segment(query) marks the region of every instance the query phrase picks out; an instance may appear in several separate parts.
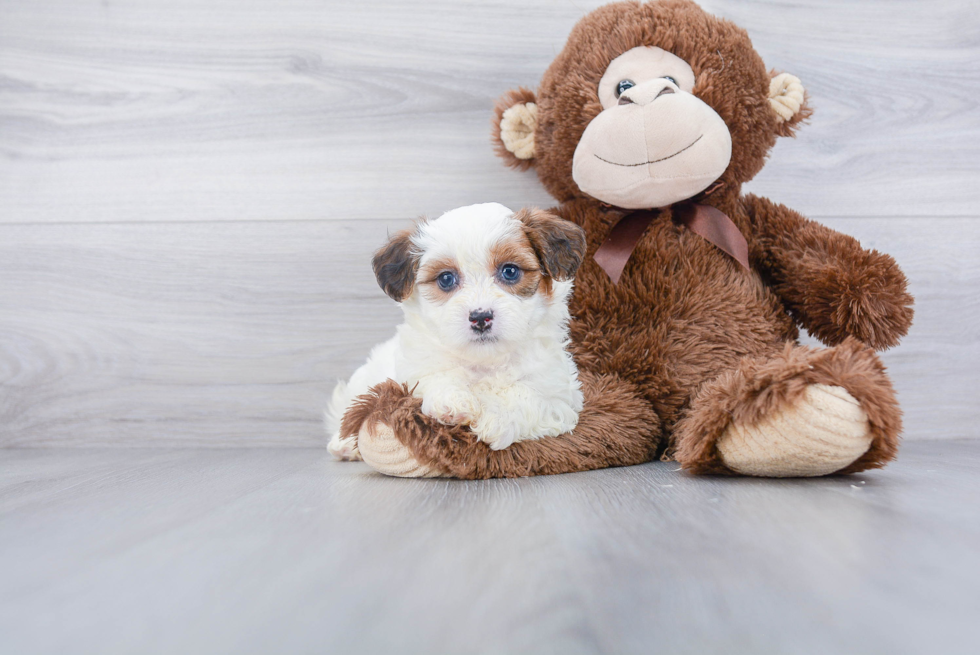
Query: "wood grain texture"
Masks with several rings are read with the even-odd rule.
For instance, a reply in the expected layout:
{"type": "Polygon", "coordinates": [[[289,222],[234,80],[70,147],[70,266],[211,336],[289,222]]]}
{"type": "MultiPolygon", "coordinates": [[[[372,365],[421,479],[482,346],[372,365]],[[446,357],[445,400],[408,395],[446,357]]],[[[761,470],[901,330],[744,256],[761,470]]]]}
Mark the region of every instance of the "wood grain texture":
{"type": "MultiPolygon", "coordinates": [[[[42,3],[0,2],[0,222],[77,222],[401,218],[491,199],[511,205],[550,202],[533,175],[504,170],[489,147],[490,108],[501,92],[519,85],[535,86],[576,20],[601,2],[446,1],[436,2],[269,0],[83,2],[56,0],[42,3]]],[[[980,16],[971,0],[866,0],[714,1],[706,7],[745,26],[768,65],[798,74],[811,93],[815,116],[796,141],[781,143],[752,189],[815,216],[973,216],[980,201],[980,74],[980,16]]]]}
{"type": "Polygon", "coordinates": [[[6,450],[0,459],[0,651],[6,653],[469,653],[973,653],[978,642],[980,515],[980,442],[909,443],[898,462],[883,471],[819,480],[764,480],[691,477],[669,462],[563,476],[472,482],[383,478],[360,463],[332,463],[322,449],[166,450],[6,450]]]}
{"type": "Polygon", "coordinates": [[[369,221],[370,230],[356,229],[357,222],[194,223],[190,224],[0,226],[0,275],[6,282],[0,289],[0,376],[4,391],[0,400],[0,445],[109,445],[312,445],[324,443],[320,415],[335,377],[348,373],[365,360],[370,346],[391,336],[400,312],[377,286],[369,266],[370,253],[385,240],[385,224],[369,221]]]}
{"type": "MultiPolygon", "coordinates": [[[[390,336],[401,315],[377,287],[369,266],[371,252],[404,223],[380,220],[245,222],[134,224],[0,225],[0,410],[0,446],[313,446],[325,444],[320,413],[335,379],[349,377],[372,347],[390,336]]],[[[917,299],[915,324],[901,346],[883,354],[906,412],[906,440],[979,436],[974,385],[980,364],[980,262],[980,221],[973,219],[856,218],[827,220],[829,226],[859,238],[864,245],[892,254],[905,270],[917,299]]]]}

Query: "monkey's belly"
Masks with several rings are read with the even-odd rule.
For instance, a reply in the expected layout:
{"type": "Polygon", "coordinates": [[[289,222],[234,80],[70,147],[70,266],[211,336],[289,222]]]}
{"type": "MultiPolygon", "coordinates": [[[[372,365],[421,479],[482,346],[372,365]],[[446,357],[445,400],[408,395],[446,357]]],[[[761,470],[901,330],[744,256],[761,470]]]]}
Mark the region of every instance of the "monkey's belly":
{"type": "Polygon", "coordinates": [[[601,371],[614,372],[641,385],[658,387],[650,392],[687,396],[702,383],[737,365],[742,356],[760,356],[782,347],[783,342],[797,339],[798,331],[773,291],[767,287],[756,272],[746,271],[726,254],[697,235],[670,224],[652,226],[634,252],[619,283],[615,286],[590,256],[579,272],[571,305],[573,349],[581,365],[601,371]]]}

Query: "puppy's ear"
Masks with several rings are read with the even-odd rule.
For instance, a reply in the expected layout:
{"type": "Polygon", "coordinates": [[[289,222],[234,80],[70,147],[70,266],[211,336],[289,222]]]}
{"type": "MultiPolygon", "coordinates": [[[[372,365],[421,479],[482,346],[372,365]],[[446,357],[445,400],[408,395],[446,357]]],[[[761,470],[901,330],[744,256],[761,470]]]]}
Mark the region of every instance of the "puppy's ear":
{"type": "Polygon", "coordinates": [[[586,252],[585,232],[579,226],[556,215],[542,210],[522,209],[514,216],[523,223],[525,232],[546,274],[558,281],[566,280],[572,278],[581,264],[586,252]]]}
{"type": "Polygon", "coordinates": [[[537,108],[534,91],[522,87],[507,92],[496,103],[492,125],[492,137],[496,154],[506,161],[507,165],[523,171],[534,165],[535,145],[534,141],[537,122],[537,108]]]}
{"type": "Polygon", "coordinates": [[[418,256],[414,253],[411,239],[417,228],[410,228],[394,234],[385,245],[375,253],[373,260],[373,269],[379,285],[386,294],[399,303],[411,294],[414,284],[419,262],[418,256]]]}

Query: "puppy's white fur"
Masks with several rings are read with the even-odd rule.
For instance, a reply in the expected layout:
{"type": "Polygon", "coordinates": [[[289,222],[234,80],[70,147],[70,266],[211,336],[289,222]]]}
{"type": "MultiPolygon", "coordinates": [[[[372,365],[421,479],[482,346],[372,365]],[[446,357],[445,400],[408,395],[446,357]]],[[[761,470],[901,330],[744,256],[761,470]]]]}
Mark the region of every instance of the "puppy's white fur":
{"type": "Polygon", "coordinates": [[[502,247],[521,248],[534,258],[523,224],[505,206],[491,203],[454,209],[433,221],[419,223],[411,238],[413,254],[419,262],[411,293],[400,302],[406,319],[392,339],[373,348],[367,362],[346,382],[338,383],[327,411],[330,452],[342,460],[359,458],[352,439],[340,440],[340,419],[356,397],[388,378],[407,384],[422,401],[422,412],[446,424],[468,424],[477,437],[495,449],[505,448],[515,441],[562,434],[575,428],[583,403],[576,367],[567,349],[569,316],[567,305],[573,282],[550,280],[550,293],[541,288],[526,297],[517,296],[500,277],[501,264],[493,260],[502,247]],[[443,268],[443,262],[455,262],[460,285],[451,293],[443,293],[432,279],[419,279],[443,268]],[[492,311],[492,327],[483,334],[472,327],[471,311],[492,311]]]}

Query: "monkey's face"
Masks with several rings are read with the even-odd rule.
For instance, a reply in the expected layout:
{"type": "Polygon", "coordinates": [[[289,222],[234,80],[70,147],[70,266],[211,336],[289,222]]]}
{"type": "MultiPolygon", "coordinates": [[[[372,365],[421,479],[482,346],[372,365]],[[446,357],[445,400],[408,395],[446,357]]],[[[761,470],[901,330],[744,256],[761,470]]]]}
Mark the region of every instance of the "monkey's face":
{"type": "Polygon", "coordinates": [[[731,159],[732,145],[731,135],[723,119],[708,105],[693,94],[695,76],[690,64],[658,47],[635,47],[611,61],[598,86],[598,96],[603,109],[587,126],[574,153],[572,175],[580,190],[608,204],[630,209],[663,207],[691,197],[704,190],[723,174],[731,159]]]}
{"type": "Polygon", "coordinates": [[[565,46],[547,70],[536,93],[524,88],[506,93],[496,107],[495,134],[498,152],[510,165],[522,169],[534,167],[545,186],[561,202],[588,198],[623,209],[659,208],[685,200],[711,189],[714,198],[740,193],[740,186],[760,171],[777,137],[792,135],[809,112],[803,87],[795,77],[768,70],[745,31],[728,21],[709,15],[694,3],[683,0],[659,0],[647,2],[621,2],[600,7],[582,19],[570,35],[565,46]]]}

